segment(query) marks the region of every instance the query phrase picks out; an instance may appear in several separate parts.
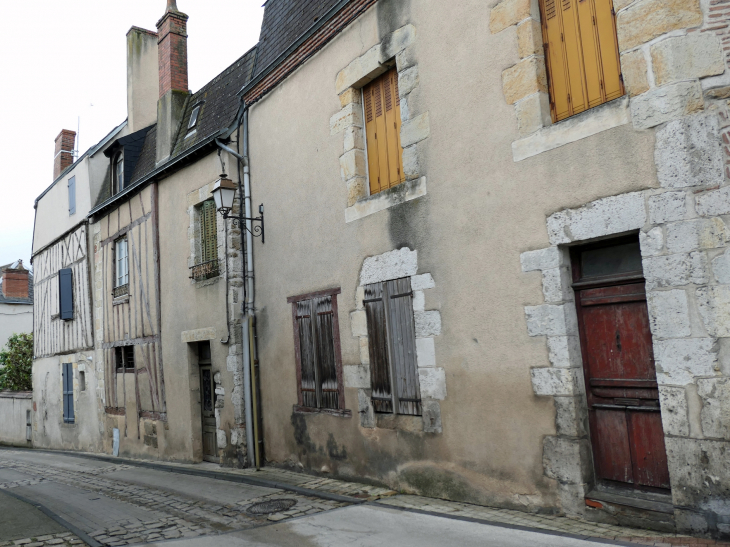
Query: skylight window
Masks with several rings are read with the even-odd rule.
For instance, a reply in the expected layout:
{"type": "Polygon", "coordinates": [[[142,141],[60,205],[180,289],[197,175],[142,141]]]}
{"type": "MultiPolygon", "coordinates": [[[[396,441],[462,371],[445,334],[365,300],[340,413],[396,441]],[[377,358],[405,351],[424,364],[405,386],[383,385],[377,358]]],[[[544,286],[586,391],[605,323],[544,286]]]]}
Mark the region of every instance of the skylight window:
{"type": "Polygon", "coordinates": [[[197,123],[199,113],[202,105],[197,105],[199,106],[195,106],[191,114],[189,122],[188,127],[189,130],[195,127],[197,123]]]}

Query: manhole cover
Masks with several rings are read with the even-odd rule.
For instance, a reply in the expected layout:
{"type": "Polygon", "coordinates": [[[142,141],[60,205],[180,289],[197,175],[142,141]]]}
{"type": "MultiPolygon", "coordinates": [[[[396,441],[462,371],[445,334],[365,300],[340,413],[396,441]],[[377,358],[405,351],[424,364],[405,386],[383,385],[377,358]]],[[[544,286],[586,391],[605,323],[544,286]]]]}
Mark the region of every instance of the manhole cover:
{"type": "Polygon", "coordinates": [[[247,508],[246,512],[253,515],[263,515],[275,513],[288,510],[298,502],[293,499],[274,499],[254,504],[247,508]]]}

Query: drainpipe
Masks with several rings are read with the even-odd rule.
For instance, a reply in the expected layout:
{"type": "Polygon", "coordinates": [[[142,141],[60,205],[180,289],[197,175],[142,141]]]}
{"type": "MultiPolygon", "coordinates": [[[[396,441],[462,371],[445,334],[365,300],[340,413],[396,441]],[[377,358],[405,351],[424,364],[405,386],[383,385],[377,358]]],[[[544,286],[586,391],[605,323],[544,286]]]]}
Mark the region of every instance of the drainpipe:
{"type": "MultiPolygon", "coordinates": [[[[254,353],[252,331],[254,319],[254,291],[252,222],[247,219],[246,224],[245,237],[245,262],[244,266],[245,300],[243,305],[244,319],[242,326],[242,342],[244,382],[244,398],[248,460],[258,468],[259,462],[256,439],[254,433],[256,426],[254,415],[254,392],[255,386],[252,380],[252,376],[254,353]]],[[[250,178],[248,156],[248,109],[243,110],[243,136],[237,139],[237,148],[241,149],[241,140],[243,140],[243,155],[216,139],[216,145],[238,159],[239,167],[239,191],[240,209],[246,218],[252,218],[250,178]],[[240,176],[240,168],[243,164],[243,177],[240,176]]]]}

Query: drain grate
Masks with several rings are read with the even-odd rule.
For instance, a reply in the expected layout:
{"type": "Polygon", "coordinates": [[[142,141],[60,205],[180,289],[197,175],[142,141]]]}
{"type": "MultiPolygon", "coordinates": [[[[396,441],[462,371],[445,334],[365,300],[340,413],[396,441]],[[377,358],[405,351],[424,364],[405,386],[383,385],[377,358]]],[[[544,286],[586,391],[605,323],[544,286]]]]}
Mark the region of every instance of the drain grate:
{"type": "Polygon", "coordinates": [[[246,510],[246,512],[252,515],[265,515],[288,510],[294,506],[297,502],[297,500],[291,499],[274,499],[250,505],[246,510]]]}

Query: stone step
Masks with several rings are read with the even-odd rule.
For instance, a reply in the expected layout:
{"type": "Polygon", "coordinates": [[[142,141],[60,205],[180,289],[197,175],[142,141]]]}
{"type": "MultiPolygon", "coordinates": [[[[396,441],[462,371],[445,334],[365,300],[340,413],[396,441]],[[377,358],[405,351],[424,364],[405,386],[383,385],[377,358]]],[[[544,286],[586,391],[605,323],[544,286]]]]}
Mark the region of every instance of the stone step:
{"type": "Polygon", "coordinates": [[[671,495],[641,492],[628,492],[624,493],[612,492],[595,489],[586,495],[586,519],[592,521],[619,525],[629,527],[636,527],[668,533],[674,533],[676,529],[674,518],[674,508],[671,502],[671,495]]]}

